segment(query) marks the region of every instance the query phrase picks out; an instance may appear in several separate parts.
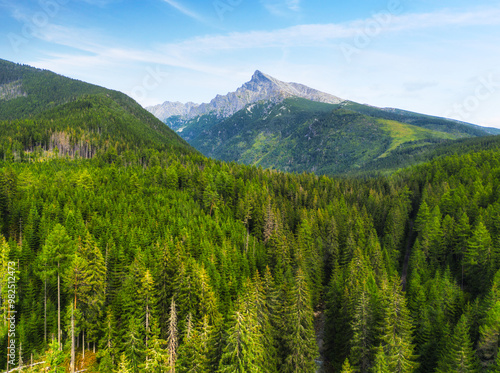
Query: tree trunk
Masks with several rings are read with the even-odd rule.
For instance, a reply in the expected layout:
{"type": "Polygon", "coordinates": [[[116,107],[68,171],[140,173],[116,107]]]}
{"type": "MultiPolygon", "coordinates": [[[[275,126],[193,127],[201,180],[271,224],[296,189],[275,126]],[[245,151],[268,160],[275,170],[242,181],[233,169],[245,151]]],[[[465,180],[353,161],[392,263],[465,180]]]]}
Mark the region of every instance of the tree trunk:
{"type": "Polygon", "coordinates": [[[72,309],[71,322],[71,357],[70,368],[70,372],[73,373],[75,372],[75,345],[74,326],[74,309],[72,309]]]}
{"type": "Polygon", "coordinates": [[[246,237],[245,250],[245,254],[249,253],[248,252],[249,237],[250,235],[248,225],[247,226],[247,233],[246,237]]]}
{"type": "MultiPolygon", "coordinates": [[[[6,372],[9,373],[10,369],[9,368],[10,362],[10,358],[9,354],[10,350],[8,348],[7,351],[7,368],[6,372]]],[[[11,347],[10,346],[10,333],[6,334],[8,335],[7,342],[7,346],[11,347]]],[[[8,320],[10,320],[10,307],[8,307],[8,320]]],[[[10,324],[9,326],[10,321],[8,321],[7,324],[10,329],[10,324]]]]}
{"type": "Polygon", "coordinates": [[[23,362],[22,359],[22,343],[20,343],[19,350],[19,365],[18,370],[21,371],[23,362]]]}
{"type": "Polygon", "coordinates": [[[58,264],[58,340],[59,348],[60,352],[62,350],[61,337],[61,315],[60,292],[60,280],[59,265],[59,261],[58,264]]]}
{"type": "Polygon", "coordinates": [[[149,325],[149,307],[148,300],[146,300],[146,351],[148,348],[148,343],[149,325]]]}
{"type": "Polygon", "coordinates": [[[46,295],[47,289],[47,276],[45,272],[44,291],[44,342],[47,342],[47,299],[46,295]]]}

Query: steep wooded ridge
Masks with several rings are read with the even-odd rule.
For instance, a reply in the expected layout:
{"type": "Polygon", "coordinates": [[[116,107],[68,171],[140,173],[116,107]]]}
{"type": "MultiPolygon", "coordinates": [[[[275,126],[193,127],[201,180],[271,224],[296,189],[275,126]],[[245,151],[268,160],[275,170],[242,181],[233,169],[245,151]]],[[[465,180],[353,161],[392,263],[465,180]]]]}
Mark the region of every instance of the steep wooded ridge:
{"type": "MultiPolygon", "coordinates": [[[[422,147],[426,150],[435,145],[457,139],[500,134],[498,129],[481,127],[466,123],[389,108],[382,109],[345,100],[296,83],[285,83],[257,70],[251,80],[235,91],[223,96],[219,95],[209,103],[198,105],[191,103],[185,104],[168,102],[148,109],[204,154],[217,159],[295,172],[312,171],[318,174],[330,174],[353,173],[382,168],[377,163],[395,152],[402,152],[422,147]]],[[[384,160],[383,165],[393,164],[384,160]]]]}
{"type": "Polygon", "coordinates": [[[122,93],[61,76],[51,72],[0,60],[0,130],[2,134],[0,145],[0,158],[9,157],[20,158],[37,155],[57,149],[62,155],[77,156],[88,158],[103,152],[141,151],[142,148],[171,149],[178,151],[195,151],[188,144],[129,97],[122,93]]]}
{"type": "MultiPolygon", "coordinates": [[[[209,159],[180,142],[163,144],[163,137],[146,137],[156,120],[146,113],[151,122],[137,120],[132,127],[120,127],[119,151],[99,151],[91,158],[42,149],[39,156],[12,152],[0,159],[0,351],[14,346],[11,368],[33,361],[41,363],[30,371],[122,373],[253,372],[316,372],[321,361],[323,372],[400,373],[496,372],[500,370],[499,342],[500,328],[500,153],[497,136],[466,139],[432,148],[438,153],[424,152],[418,166],[402,169],[388,177],[342,178],[283,172],[209,159]],[[324,315],[321,360],[315,339],[314,312],[324,315]],[[401,276],[405,277],[406,292],[402,290],[401,276]]],[[[86,133],[87,114],[96,108],[102,128],[133,119],[118,102],[89,94],[26,117],[4,121],[0,143],[13,144],[12,135],[26,131],[19,123],[33,119],[37,123],[65,120],[70,132],[74,121],[86,133]],[[80,107],[92,97],[92,108],[80,107]]],[[[3,92],[9,102],[27,99],[36,94],[24,87],[17,76],[3,92]]],[[[113,135],[111,129],[95,132],[95,141],[113,135]]],[[[287,98],[279,104],[301,105],[303,101],[287,98]]],[[[7,367],[7,352],[0,355],[0,368],[7,367]]],[[[318,113],[326,103],[315,103],[318,113]]]]}

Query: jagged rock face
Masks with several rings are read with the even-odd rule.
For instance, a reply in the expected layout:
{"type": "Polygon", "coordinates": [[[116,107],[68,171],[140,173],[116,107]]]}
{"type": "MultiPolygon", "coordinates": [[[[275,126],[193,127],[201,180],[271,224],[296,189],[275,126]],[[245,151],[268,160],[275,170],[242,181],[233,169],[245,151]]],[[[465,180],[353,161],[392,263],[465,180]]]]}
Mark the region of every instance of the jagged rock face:
{"type": "Polygon", "coordinates": [[[169,117],[174,116],[180,116],[182,117],[187,116],[192,108],[199,106],[200,105],[190,102],[185,104],[180,102],[171,102],[167,101],[162,104],[157,105],[148,107],[147,110],[157,117],[163,120],[169,117]]]}
{"type": "Polygon", "coordinates": [[[278,103],[287,98],[294,97],[298,97],[308,99],[314,101],[334,104],[338,104],[344,101],[344,100],[332,95],[313,89],[301,84],[295,83],[286,83],[276,79],[257,70],[252,77],[252,79],[234,92],[231,92],[224,96],[218,95],[209,103],[205,103],[198,105],[191,103],[183,104],[179,102],[166,102],[160,105],[146,108],[150,112],[163,121],[173,116],[179,116],[184,120],[189,120],[201,115],[209,114],[214,115],[220,118],[226,118],[234,114],[245,107],[246,105],[261,101],[269,101],[273,103],[278,103]]]}

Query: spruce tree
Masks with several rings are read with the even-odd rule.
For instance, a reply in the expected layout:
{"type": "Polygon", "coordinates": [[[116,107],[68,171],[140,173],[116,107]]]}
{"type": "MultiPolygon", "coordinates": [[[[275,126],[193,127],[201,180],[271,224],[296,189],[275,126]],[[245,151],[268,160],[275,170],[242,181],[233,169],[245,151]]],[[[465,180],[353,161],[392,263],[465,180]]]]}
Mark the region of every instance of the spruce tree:
{"type": "Polygon", "coordinates": [[[408,309],[406,305],[406,300],[400,288],[399,279],[396,278],[391,281],[391,285],[386,289],[382,317],[381,341],[386,355],[387,363],[389,370],[395,373],[407,373],[414,372],[418,366],[414,352],[415,347],[413,343],[412,330],[412,320],[408,309]]]}
{"type": "Polygon", "coordinates": [[[51,372],[58,373],[62,373],[67,371],[63,366],[61,366],[64,362],[66,357],[64,353],[62,352],[57,340],[53,339],[49,346],[49,350],[46,355],[45,362],[45,368],[51,372]]]}
{"type": "Polygon", "coordinates": [[[154,292],[154,282],[151,274],[149,270],[146,270],[141,280],[140,286],[138,290],[138,294],[141,305],[140,316],[144,326],[145,336],[145,344],[146,350],[148,347],[148,343],[151,336],[151,326],[153,322],[153,318],[155,313],[156,298],[154,292]]]}
{"type": "Polygon", "coordinates": [[[167,342],[159,337],[160,331],[156,321],[152,319],[151,331],[152,329],[152,337],[150,341],[148,349],[146,351],[146,361],[144,365],[144,373],[169,373],[174,371],[172,366],[169,362],[169,359],[167,342]]]}
{"type": "Polygon", "coordinates": [[[494,373],[500,373],[500,354],[497,354],[494,365],[492,367],[491,372],[494,373]]]}
{"type": "Polygon", "coordinates": [[[373,365],[370,370],[371,373],[392,373],[389,368],[387,362],[386,355],[383,347],[381,346],[380,346],[375,349],[375,355],[373,365]]]}
{"type": "Polygon", "coordinates": [[[316,344],[314,326],[314,315],[311,303],[311,298],[305,274],[303,270],[299,268],[295,277],[295,282],[285,309],[284,320],[284,340],[286,353],[283,364],[282,371],[287,373],[310,372],[314,372],[316,368],[315,359],[318,355],[318,349],[316,344]]]}
{"type": "Polygon", "coordinates": [[[169,371],[172,373],[175,373],[175,369],[177,357],[178,338],[177,333],[177,315],[176,306],[174,298],[172,298],[170,310],[170,314],[168,332],[167,346],[168,360],[169,371]]]}
{"type": "Polygon", "coordinates": [[[467,241],[469,237],[470,233],[470,228],[469,219],[466,213],[464,212],[459,219],[455,229],[456,241],[454,247],[454,254],[457,258],[456,260],[460,265],[460,270],[461,288],[463,289],[464,285],[465,265],[465,258],[467,247],[467,241]]]}
{"type": "Polygon", "coordinates": [[[124,340],[125,352],[128,363],[127,365],[132,373],[139,373],[143,364],[145,361],[144,355],[145,349],[144,342],[141,338],[140,331],[141,327],[138,319],[132,319],[128,321],[128,326],[126,334],[124,334],[124,340]]]}
{"type": "Polygon", "coordinates": [[[210,350],[210,345],[211,328],[208,323],[208,318],[206,315],[199,327],[186,328],[186,333],[184,337],[183,344],[180,344],[177,362],[177,371],[180,373],[203,373],[211,371],[210,350]]]}
{"type": "Polygon", "coordinates": [[[99,371],[101,371],[112,372],[116,366],[117,365],[113,363],[112,355],[111,357],[111,351],[107,349],[101,349],[103,350],[99,350],[97,354],[97,358],[99,359],[99,363],[98,367],[99,371]]]}
{"type": "Polygon", "coordinates": [[[61,274],[65,271],[68,260],[70,256],[74,251],[74,245],[65,228],[58,223],[49,234],[40,254],[38,258],[39,266],[43,272],[43,277],[46,286],[46,283],[52,276],[57,275],[58,321],[57,323],[58,327],[57,339],[60,346],[61,346],[61,274]]]}
{"type": "Polygon", "coordinates": [[[465,270],[468,279],[468,283],[473,286],[473,290],[480,293],[485,291],[490,279],[494,272],[494,255],[491,237],[487,229],[482,220],[479,220],[474,229],[471,237],[467,242],[467,250],[464,257],[465,263],[465,270]]]}
{"type": "Polygon", "coordinates": [[[348,359],[346,359],[343,364],[342,366],[341,373],[353,373],[356,372],[352,369],[348,359]]]}
{"type": "Polygon", "coordinates": [[[368,372],[372,358],[373,328],[373,307],[370,301],[370,297],[365,284],[363,289],[357,300],[354,311],[353,319],[351,325],[353,335],[350,342],[351,347],[350,356],[350,360],[357,371],[364,373],[368,372]]]}
{"type": "Polygon", "coordinates": [[[495,365],[495,360],[498,355],[499,348],[498,344],[500,335],[500,300],[495,300],[494,304],[487,309],[485,317],[479,329],[480,337],[477,346],[477,354],[480,360],[482,370],[485,371],[495,365]]]}
{"type": "Polygon", "coordinates": [[[219,366],[218,372],[223,373],[235,372],[240,373],[263,372],[265,363],[264,358],[264,352],[263,337],[260,325],[257,319],[257,313],[254,305],[249,304],[244,301],[240,301],[237,310],[233,313],[231,323],[228,330],[219,366]]]}
{"type": "Polygon", "coordinates": [[[438,364],[437,373],[474,373],[479,372],[476,358],[469,335],[468,320],[464,313],[460,319],[454,330],[452,337],[447,342],[441,358],[438,364]]]}
{"type": "Polygon", "coordinates": [[[95,340],[98,330],[98,321],[102,313],[105,297],[105,289],[106,269],[103,256],[93,237],[87,232],[84,239],[79,241],[78,253],[85,263],[83,268],[81,288],[81,295],[80,299],[82,303],[82,309],[86,317],[87,330],[91,340],[95,340]]]}
{"type": "Polygon", "coordinates": [[[275,299],[272,298],[275,296],[275,290],[271,274],[267,273],[263,282],[261,279],[257,271],[252,282],[248,281],[248,284],[250,288],[251,300],[256,306],[257,310],[257,318],[262,332],[263,342],[262,342],[265,347],[264,352],[265,370],[270,373],[276,372],[278,357],[276,336],[277,330],[274,330],[273,325],[272,314],[275,309],[275,299]]]}
{"type": "Polygon", "coordinates": [[[130,364],[125,354],[123,352],[120,357],[120,360],[118,366],[118,371],[117,369],[116,373],[131,373],[134,371],[130,368],[130,364]]]}

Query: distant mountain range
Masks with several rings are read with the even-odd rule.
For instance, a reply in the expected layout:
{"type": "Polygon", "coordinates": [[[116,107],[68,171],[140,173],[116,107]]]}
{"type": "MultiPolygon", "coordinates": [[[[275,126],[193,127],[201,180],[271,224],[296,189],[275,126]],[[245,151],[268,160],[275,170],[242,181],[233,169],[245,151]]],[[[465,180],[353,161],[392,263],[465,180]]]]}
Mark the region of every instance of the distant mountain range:
{"type": "Polygon", "coordinates": [[[459,139],[500,134],[500,129],[482,127],[450,119],[435,117],[392,108],[379,108],[354,102],[295,83],[286,83],[257,70],[249,81],[235,91],[224,96],[219,95],[206,104],[167,102],[147,109],[179,134],[193,146],[205,155],[226,161],[234,161],[287,171],[324,173],[335,174],[355,171],[398,152],[421,147],[428,149],[434,145],[459,139]]]}

